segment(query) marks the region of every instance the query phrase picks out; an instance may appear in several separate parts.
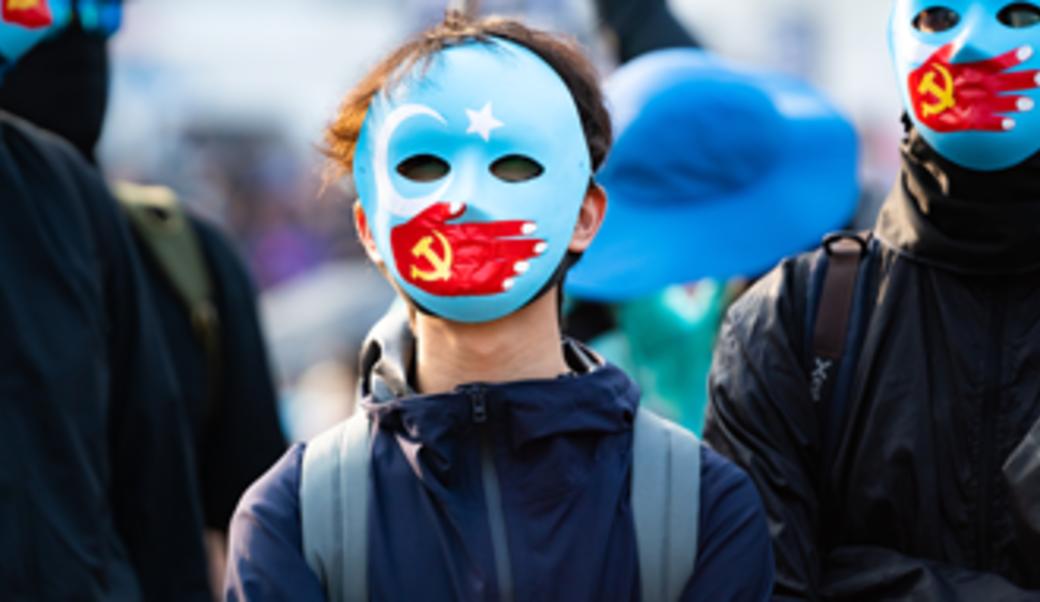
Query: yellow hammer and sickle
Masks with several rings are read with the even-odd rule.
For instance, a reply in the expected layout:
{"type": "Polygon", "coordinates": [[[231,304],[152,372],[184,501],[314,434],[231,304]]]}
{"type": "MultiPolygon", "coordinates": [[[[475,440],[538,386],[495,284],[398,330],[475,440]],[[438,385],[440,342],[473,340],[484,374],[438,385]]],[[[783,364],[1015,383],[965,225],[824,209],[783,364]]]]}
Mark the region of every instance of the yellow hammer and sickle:
{"type": "Polygon", "coordinates": [[[38,7],[40,3],[40,0],[8,0],[7,5],[9,10],[26,10],[38,7]]]}
{"type": "Polygon", "coordinates": [[[954,82],[951,74],[942,64],[934,63],[930,71],[925,74],[918,87],[918,93],[930,95],[938,101],[934,103],[921,102],[922,116],[927,117],[940,114],[956,105],[954,93],[954,82]],[[936,73],[942,76],[942,86],[936,82],[936,73]]]}
{"type": "Polygon", "coordinates": [[[411,278],[430,282],[438,280],[446,281],[450,280],[453,257],[452,247],[446,237],[438,231],[434,230],[433,236],[427,235],[420,239],[411,251],[414,257],[426,259],[433,269],[428,271],[421,270],[415,265],[411,265],[411,278]],[[438,255],[433,249],[434,237],[440,243],[442,254],[438,255]]]}

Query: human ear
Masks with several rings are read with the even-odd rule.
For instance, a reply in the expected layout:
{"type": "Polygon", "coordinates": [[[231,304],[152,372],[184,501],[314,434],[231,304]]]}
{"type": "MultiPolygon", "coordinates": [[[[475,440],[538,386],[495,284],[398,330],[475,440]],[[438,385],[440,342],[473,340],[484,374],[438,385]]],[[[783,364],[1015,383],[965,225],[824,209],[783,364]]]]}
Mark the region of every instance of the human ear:
{"type": "Polygon", "coordinates": [[[607,196],[602,187],[592,181],[588,187],[585,198],[581,207],[568,250],[573,252],[580,253],[584,252],[595,237],[604,219],[607,206],[607,196]]]}
{"type": "Polygon", "coordinates": [[[358,236],[367,254],[371,260],[377,264],[381,265],[383,261],[378,251],[367,222],[367,217],[359,200],[354,203],[354,213],[355,225],[358,236]]]}

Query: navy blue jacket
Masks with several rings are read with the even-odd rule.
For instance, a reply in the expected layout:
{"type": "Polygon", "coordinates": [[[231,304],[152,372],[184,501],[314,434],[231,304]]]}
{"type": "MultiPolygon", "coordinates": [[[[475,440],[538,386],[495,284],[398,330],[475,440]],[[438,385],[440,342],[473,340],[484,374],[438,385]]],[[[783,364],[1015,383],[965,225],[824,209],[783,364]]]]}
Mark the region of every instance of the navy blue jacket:
{"type": "MultiPolygon", "coordinates": [[[[465,385],[448,394],[396,397],[378,403],[368,396],[362,409],[371,413],[378,426],[373,438],[368,544],[370,597],[375,600],[500,600],[500,587],[481,470],[481,439],[490,444],[501,495],[514,600],[639,600],[636,544],[629,501],[633,417],[640,399],[637,386],[616,367],[602,366],[580,375],[494,385],[465,385]]],[[[246,492],[233,518],[226,595],[229,600],[324,600],[322,588],[302,555],[298,488],[304,446],[298,444],[246,492]]],[[[773,584],[773,558],[761,501],[744,472],[705,447],[703,451],[698,563],[683,600],[766,600],[773,584]]]]}

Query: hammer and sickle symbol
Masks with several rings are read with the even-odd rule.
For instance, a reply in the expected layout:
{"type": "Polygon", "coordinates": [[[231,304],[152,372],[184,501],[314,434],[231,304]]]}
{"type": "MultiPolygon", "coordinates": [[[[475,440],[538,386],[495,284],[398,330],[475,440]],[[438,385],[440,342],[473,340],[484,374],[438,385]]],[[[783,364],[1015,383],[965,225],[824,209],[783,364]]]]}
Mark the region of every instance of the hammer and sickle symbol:
{"type": "Polygon", "coordinates": [[[7,0],[7,7],[11,10],[26,10],[36,8],[40,5],[40,0],[7,0]]]}
{"type": "Polygon", "coordinates": [[[923,95],[929,95],[937,101],[933,103],[921,102],[922,116],[926,118],[931,116],[940,114],[955,106],[954,87],[953,77],[947,68],[938,63],[934,63],[931,69],[925,74],[918,87],[918,92],[923,95]],[[942,85],[936,82],[936,74],[942,76],[942,85]]]}
{"type": "Polygon", "coordinates": [[[411,251],[412,255],[417,258],[425,258],[433,270],[421,270],[415,265],[411,265],[411,278],[429,282],[439,280],[446,281],[450,280],[453,257],[452,247],[446,237],[438,231],[434,230],[432,235],[427,235],[421,238],[411,251]],[[440,243],[441,254],[436,253],[433,248],[434,238],[440,243]]]}

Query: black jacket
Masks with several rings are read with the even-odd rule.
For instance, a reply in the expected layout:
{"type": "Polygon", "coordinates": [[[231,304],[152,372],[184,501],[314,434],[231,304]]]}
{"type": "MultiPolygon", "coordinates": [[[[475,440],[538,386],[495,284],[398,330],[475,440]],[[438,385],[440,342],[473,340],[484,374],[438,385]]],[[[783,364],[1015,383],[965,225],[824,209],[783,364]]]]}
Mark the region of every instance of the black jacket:
{"type": "MultiPolygon", "coordinates": [[[[277,418],[276,395],[257,318],[255,288],[228,240],[215,227],[189,215],[213,282],[222,343],[219,378],[211,388],[206,355],[193,330],[187,310],[145,244],[137,245],[145,265],[145,279],[158,314],[176,379],[186,406],[198,470],[199,486],[206,527],[226,531],[233,509],[244,489],[280,456],[285,446],[277,418]]],[[[33,49],[6,73],[0,89],[0,107],[64,138],[92,163],[108,100],[109,64],[105,37],[71,26],[33,49]]]]}
{"type": "Polygon", "coordinates": [[[1036,513],[1040,497],[1011,486],[1003,467],[1040,417],[1040,161],[1034,160],[1008,171],[985,174],[960,169],[940,158],[912,133],[903,150],[904,170],[874,229],[878,243],[868,297],[873,312],[867,323],[834,455],[821,458],[821,427],[809,393],[806,330],[810,255],[784,261],[731,308],[720,337],[710,381],[711,399],[705,439],[750,472],[766,502],[778,566],[776,594],[781,597],[842,600],[1040,600],[1040,526],[1027,524],[1027,512],[1036,513]]]}
{"type": "Polygon", "coordinates": [[[146,267],[146,277],[186,408],[195,455],[205,526],[226,532],[236,504],[247,487],[281,456],[287,446],[280,429],[275,388],[257,315],[256,290],[246,269],[227,237],[202,219],[189,215],[188,219],[199,243],[213,286],[213,299],[218,317],[220,342],[218,374],[211,374],[205,349],[193,330],[189,313],[162,269],[143,243],[138,246],[146,267]]]}
{"type": "Polygon", "coordinates": [[[0,111],[0,598],[7,600],[208,600],[206,570],[185,419],[128,228],[102,181],[68,144],[0,111]]]}

